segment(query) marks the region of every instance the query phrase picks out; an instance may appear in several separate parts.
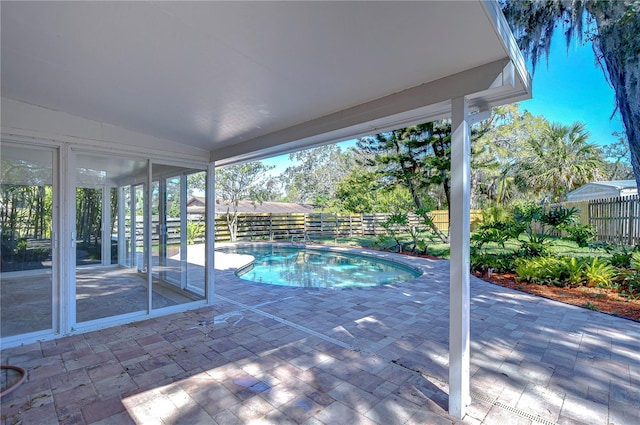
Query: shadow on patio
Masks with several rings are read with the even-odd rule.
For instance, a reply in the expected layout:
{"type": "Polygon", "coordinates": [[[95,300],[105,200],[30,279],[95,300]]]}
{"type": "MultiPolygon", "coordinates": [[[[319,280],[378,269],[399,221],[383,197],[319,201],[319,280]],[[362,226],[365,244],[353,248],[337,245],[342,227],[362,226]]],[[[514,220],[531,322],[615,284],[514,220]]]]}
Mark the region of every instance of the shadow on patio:
{"type": "MultiPolygon", "coordinates": [[[[2,415],[6,423],[52,423],[57,419],[62,423],[249,423],[343,423],[358,424],[451,423],[456,421],[447,415],[448,319],[448,262],[419,259],[405,259],[422,268],[425,275],[406,284],[358,290],[311,290],[252,284],[236,277],[230,269],[216,271],[217,302],[214,306],[89,333],[2,351],[2,361],[29,369],[29,380],[2,401],[2,415]]],[[[517,292],[472,278],[471,333],[471,380],[473,401],[463,422],[472,424],[537,423],[633,424],[640,420],[640,324],[517,292]]]]}

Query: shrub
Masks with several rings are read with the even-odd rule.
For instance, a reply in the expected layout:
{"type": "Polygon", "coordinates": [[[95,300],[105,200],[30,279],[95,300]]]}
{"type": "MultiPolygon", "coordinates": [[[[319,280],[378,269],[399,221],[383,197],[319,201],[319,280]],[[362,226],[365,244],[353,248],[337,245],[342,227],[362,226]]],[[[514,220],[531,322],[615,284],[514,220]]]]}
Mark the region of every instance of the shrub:
{"type": "Polygon", "coordinates": [[[483,223],[503,222],[507,221],[510,215],[510,210],[502,206],[496,205],[485,207],[482,211],[483,223]]]}
{"type": "Polygon", "coordinates": [[[403,244],[401,239],[401,235],[405,232],[409,222],[408,215],[405,213],[396,213],[389,216],[381,225],[385,230],[387,234],[395,243],[394,250],[402,253],[403,244]]]}
{"type": "Polygon", "coordinates": [[[187,238],[188,244],[194,244],[195,240],[204,236],[205,229],[205,225],[203,222],[195,221],[189,221],[187,224],[187,238]]]}
{"type": "Polygon", "coordinates": [[[515,261],[515,270],[518,281],[526,281],[538,284],[551,284],[555,286],[565,286],[567,281],[567,273],[564,259],[556,257],[539,257],[535,258],[522,258],[515,261]]]}
{"type": "Polygon", "coordinates": [[[571,285],[577,286],[581,286],[585,283],[584,268],[584,262],[586,261],[573,257],[565,260],[565,265],[567,277],[567,282],[571,285]]]}
{"type": "Polygon", "coordinates": [[[624,246],[619,251],[613,252],[611,257],[608,262],[614,267],[619,268],[630,268],[631,266],[632,256],[633,252],[629,252],[624,246]]]}
{"type": "Polygon", "coordinates": [[[512,238],[509,224],[501,221],[495,221],[488,223],[484,223],[479,226],[476,231],[471,237],[472,244],[478,248],[480,248],[487,243],[493,242],[499,244],[503,249],[505,245],[505,242],[512,238]]]}
{"type": "Polygon", "coordinates": [[[567,232],[569,239],[575,241],[579,247],[583,248],[589,246],[589,243],[595,239],[596,233],[592,228],[591,225],[574,224],[574,225],[564,227],[563,230],[567,232]]]}
{"type": "Polygon", "coordinates": [[[583,268],[585,281],[588,287],[598,286],[611,287],[613,279],[616,276],[617,272],[615,268],[603,260],[595,256],[591,261],[585,261],[583,268]]]}
{"type": "Polygon", "coordinates": [[[529,224],[534,221],[539,221],[544,214],[544,210],[542,206],[532,204],[517,205],[514,210],[513,217],[516,222],[529,224]]]}
{"type": "Polygon", "coordinates": [[[531,258],[545,256],[548,254],[550,246],[550,242],[547,238],[547,236],[542,234],[538,235],[534,234],[530,234],[527,240],[520,240],[520,247],[517,253],[519,257],[531,258]]]}
{"type": "Polygon", "coordinates": [[[616,288],[620,294],[627,297],[631,299],[636,299],[640,298],[640,271],[634,270],[621,270],[616,277],[615,284],[616,288]]]}
{"type": "Polygon", "coordinates": [[[480,272],[484,275],[489,269],[501,273],[514,271],[515,267],[514,263],[515,257],[513,253],[501,253],[497,254],[481,253],[474,249],[470,256],[471,266],[471,270],[474,271],[480,272]]]}
{"type": "Polygon", "coordinates": [[[635,270],[640,271],[640,251],[636,251],[632,254],[631,261],[631,268],[635,270]]]}
{"type": "Polygon", "coordinates": [[[539,221],[545,224],[547,224],[553,227],[558,228],[569,225],[574,223],[575,217],[578,213],[580,211],[573,207],[568,209],[561,206],[551,208],[549,211],[543,213],[540,217],[539,221]]]}

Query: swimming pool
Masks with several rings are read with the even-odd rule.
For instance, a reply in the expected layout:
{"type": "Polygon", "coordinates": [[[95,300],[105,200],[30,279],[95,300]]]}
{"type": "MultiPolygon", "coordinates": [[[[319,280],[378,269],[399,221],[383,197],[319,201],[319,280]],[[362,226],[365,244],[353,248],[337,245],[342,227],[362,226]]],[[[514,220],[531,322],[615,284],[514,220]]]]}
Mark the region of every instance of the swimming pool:
{"type": "Polygon", "coordinates": [[[254,257],[255,261],[251,264],[238,270],[235,274],[242,279],[255,282],[275,285],[314,288],[332,288],[336,289],[360,287],[369,287],[400,283],[419,277],[421,273],[410,267],[398,263],[367,256],[321,249],[291,246],[267,245],[234,246],[220,248],[216,250],[226,253],[248,254],[254,257]]]}

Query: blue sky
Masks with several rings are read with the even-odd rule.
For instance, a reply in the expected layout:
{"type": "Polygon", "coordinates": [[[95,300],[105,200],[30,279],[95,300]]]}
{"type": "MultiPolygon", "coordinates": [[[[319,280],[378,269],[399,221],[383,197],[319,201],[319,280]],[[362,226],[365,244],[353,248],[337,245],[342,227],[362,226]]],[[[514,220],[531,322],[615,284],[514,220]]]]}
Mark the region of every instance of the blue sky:
{"type": "MultiPolygon", "coordinates": [[[[614,91],[605,78],[603,71],[597,63],[590,43],[580,43],[574,40],[567,51],[562,33],[557,33],[553,40],[548,64],[545,56],[538,64],[533,79],[533,98],[519,103],[521,111],[526,110],[535,115],[543,115],[547,120],[565,125],[569,125],[576,121],[583,122],[590,135],[589,141],[600,145],[606,145],[616,142],[617,138],[611,134],[615,131],[623,133],[622,121],[618,112],[612,117],[615,107],[614,91]]],[[[284,171],[288,165],[288,155],[263,160],[264,164],[277,166],[270,174],[277,175],[284,171]]],[[[346,146],[354,145],[353,141],[340,144],[346,146]]]]}
{"type": "Polygon", "coordinates": [[[584,122],[590,134],[590,142],[602,145],[607,145],[617,141],[616,137],[611,134],[615,131],[623,133],[621,117],[615,109],[614,91],[605,79],[602,69],[595,62],[595,57],[590,43],[582,45],[574,41],[568,50],[560,33],[560,37],[554,37],[548,64],[545,57],[537,66],[533,79],[533,99],[520,102],[521,111],[525,109],[536,115],[543,115],[550,121],[568,125],[576,121],[584,122]],[[616,115],[611,118],[613,111],[616,115]]]}

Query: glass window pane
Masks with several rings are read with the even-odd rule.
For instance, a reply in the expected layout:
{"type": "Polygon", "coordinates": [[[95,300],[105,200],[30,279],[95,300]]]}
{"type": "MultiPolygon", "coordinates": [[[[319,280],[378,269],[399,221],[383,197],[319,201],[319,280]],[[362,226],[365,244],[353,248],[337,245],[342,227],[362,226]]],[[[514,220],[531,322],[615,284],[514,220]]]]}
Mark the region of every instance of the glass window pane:
{"type": "MultiPolygon", "coordinates": [[[[185,303],[204,298],[204,259],[196,258],[204,245],[204,219],[193,219],[189,212],[195,186],[191,182],[193,173],[202,178],[204,172],[195,172],[190,169],[181,169],[177,167],[154,164],[153,200],[152,209],[153,213],[152,222],[153,276],[154,276],[152,297],[154,309],[185,303]]],[[[199,208],[204,212],[204,206],[199,208]]]]}
{"type": "Polygon", "coordinates": [[[120,158],[78,153],[76,157],[77,166],[76,177],[76,322],[83,322],[135,312],[146,311],[148,307],[148,287],[146,274],[144,270],[143,235],[143,211],[145,192],[143,182],[147,175],[147,162],[120,158]]]}
{"type": "Polygon", "coordinates": [[[0,320],[1,326],[0,337],[7,337],[37,331],[52,329],[53,305],[52,253],[53,151],[8,146],[3,144],[0,148],[1,167],[0,190],[0,224],[1,254],[0,277],[2,281],[1,290],[0,320]]]}

